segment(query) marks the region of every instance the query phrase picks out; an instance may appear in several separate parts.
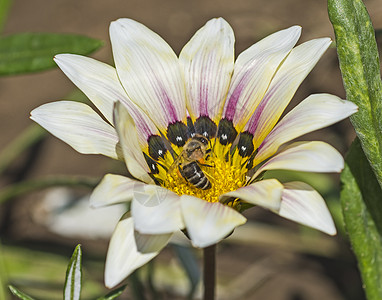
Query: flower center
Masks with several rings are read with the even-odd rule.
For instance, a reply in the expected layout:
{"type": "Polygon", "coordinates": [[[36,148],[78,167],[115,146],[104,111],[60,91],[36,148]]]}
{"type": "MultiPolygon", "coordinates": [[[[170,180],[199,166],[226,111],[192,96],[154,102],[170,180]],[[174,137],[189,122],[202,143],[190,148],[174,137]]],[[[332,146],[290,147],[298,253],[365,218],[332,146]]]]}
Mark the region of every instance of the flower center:
{"type": "Polygon", "coordinates": [[[191,195],[210,202],[218,202],[220,195],[237,189],[245,185],[247,169],[241,165],[241,161],[236,161],[228,154],[229,150],[224,150],[220,145],[216,145],[204,159],[195,162],[198,167],[185,165],[177,166],[171,171],[167,173],[163,181],[163,186],[179,195],[191,195]],[[203,182],[199,184],[199,181],[205,181],[204,176],[210,182],[210,186],[203,182]],[[195,174],[186,173],[185,171],[194,172],[195,174]],[[194,170],[198,170],[200,166],[200,170],[199,174],[194,170]],[[203,190],[202,186],[209,186],[203,190]]]}

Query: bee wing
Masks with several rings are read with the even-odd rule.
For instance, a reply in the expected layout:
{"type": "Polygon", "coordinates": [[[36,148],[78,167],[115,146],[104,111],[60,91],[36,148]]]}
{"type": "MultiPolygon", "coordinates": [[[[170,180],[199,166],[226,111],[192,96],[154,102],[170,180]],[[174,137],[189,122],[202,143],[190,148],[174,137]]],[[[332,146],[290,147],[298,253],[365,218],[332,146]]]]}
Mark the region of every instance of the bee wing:
{"type": "Polygon", "coordinates": [[[179,165],[183,159],[182,159],[183,157],[182,152],[174,161],[168,170],[168,173],[172,173],[179,165]]]}

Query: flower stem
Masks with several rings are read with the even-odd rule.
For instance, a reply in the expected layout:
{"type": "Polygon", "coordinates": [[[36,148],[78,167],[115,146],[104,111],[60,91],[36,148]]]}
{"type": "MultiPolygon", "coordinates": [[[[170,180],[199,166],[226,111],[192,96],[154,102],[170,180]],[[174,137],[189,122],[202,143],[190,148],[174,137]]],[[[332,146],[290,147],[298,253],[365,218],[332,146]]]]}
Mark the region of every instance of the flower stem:
{"type": "Polygon", "coordinates": [[[203,263],[204,265],[204,300],[214,300],[215,298],[215,290],[216,268],[216,244],[211,246],[210,246],[203,249],[204,253],[203,263]]]}

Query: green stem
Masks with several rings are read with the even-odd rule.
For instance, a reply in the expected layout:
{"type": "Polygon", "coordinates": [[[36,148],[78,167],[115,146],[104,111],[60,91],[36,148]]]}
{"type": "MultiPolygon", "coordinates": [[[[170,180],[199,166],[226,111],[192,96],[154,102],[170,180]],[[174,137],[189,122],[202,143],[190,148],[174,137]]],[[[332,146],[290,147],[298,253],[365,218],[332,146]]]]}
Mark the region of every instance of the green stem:
{"type": "Polygon", "coordinates": [[[90,177],[68,176],[56,176],[42,179],[32,180],[26,181],[3,188],[0,192],[0,203],[5,202],[15,197],[34,191],[46,188],[57,186],[85,187],[92,189],[98,184],[99,178],[90,177]]]}
{"type": "Polygon", "coordinates": [[[204,267],[204,300],[214,300],[215,298],[216,265],[216,244],[211,246],[210,246],[203,249],[204,255],[203,259],[204,267]]]}

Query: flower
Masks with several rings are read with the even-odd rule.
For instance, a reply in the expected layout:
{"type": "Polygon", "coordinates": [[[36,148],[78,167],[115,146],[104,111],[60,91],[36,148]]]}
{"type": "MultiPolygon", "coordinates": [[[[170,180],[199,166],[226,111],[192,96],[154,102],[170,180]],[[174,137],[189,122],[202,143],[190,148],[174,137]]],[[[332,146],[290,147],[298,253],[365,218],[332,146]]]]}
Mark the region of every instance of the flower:
{"type": "Polygon", "coordinates": [[[105,270],[105,282],[108,287],[114,287],[133,271],[155,257],[176,231],[185,229],[194,246],[205,247],[217,243],[247,221],[241,213],[245,204],[262,206],[283,217],[317,229],[332,235],[336,233],[332,219],[323,199],[314,189],[302,182],[281,183],[275,179],[261,179],[266,170],[283,169],[316,172],[341,172],[344,158],[331,146],[321,141],[299,142],[282,147],[288,142],[307,133],[330,125],[349,116],[358,109],[354,104],[329,94],[312,94],[279,120],[298,87],[331,43],[329,38],[315,39],[296,46],[302,29],[297,25],[277,32],[263,39],[246,50],[234,61],[234,37],[232,29],[223,18],[211,20],[195,34],[183,49],[178,57],[163,39],[143,25],[130,19],[120,19],[110,24],[110,32],[115,68],[90,58],[69,54],[56,55],[55,61],[62,70],[88,97],[102,114],[104,119],[84,103],[62,101],[45,104],[32,111],[31,118],[59,138],[81,153],[101,154],[125,161],[128,170],[134,179],[114,174],[107,174],[91,195],[91,206],[98,207],[131,201],[131,209],[119,222],[110,241],[105,270]]]}

